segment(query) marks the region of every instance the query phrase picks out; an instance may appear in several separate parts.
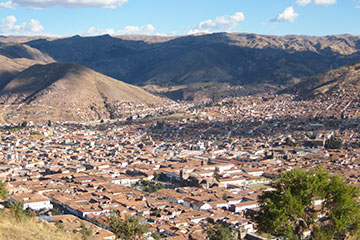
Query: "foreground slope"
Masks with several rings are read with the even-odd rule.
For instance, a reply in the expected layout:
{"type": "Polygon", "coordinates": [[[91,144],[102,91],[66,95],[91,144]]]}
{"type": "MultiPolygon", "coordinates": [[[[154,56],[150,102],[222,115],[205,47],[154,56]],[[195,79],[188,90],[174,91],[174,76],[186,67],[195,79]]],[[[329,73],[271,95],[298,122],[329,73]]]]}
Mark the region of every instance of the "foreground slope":
{"type": "Polygon", "coordinates": [[[78,235],[66,233],[63,231],[57,231],[54,226],[51,227],[44,224],[37,223],[31,220],[25,220],[21,222],[17,222],[14,218],[6,215],[0,217],[0,240],[10,240],[14,239],[19,240],[35,240],[33,239],[40,240],[79,240],[82,238],[78,235]]]}
{"type": "Polygon", "coordinates": [[[154,84],[162,86],[189,84],[199,82],[222,82],[236,84],[266,83],[275,84],[290,84],[302,78],[325,72],[333,68],[360,61],[360,36],[343,35],[319,37],[303,36],[269,36],[253,34],[225,33],[212,34],[196,36],[191,35],[172,38],[136,37],[112,37],[108,35],[92,37],[82,37],[78,36],[54,40],[40,39],[28,42],[28,45],[48,54],[56,60],[63,62],[75,62],[117,79],[133,84],[140,85],[154,84]]]}
{"type": "Polygon", "coordinates": [[[0,102],[8,114],[3,118],[11,121],[32,120],[90,120],[106,118],[111,118],[116,104],[127,103],[150,105],[158,105],[163,103],[163,99],[155,96],[139,88],[111,78],[79,65],[67,63],[52,63],[44,65],[35,65],[25,70],[8,83],[0,92],[0,102]]]}
{"type": "Polygon", "coordinates": [[[349,65],[338,68],[334,70],[329,71],[325,73],[310,77],[292,87],[289,88],[285,91],[297,94],[302,97],[307,98],[316,96],[320,94],[326,94],[331,93],[335,91],[341,90],[356,91],[360,92],[360,62],[355,64],[349,65]]]}

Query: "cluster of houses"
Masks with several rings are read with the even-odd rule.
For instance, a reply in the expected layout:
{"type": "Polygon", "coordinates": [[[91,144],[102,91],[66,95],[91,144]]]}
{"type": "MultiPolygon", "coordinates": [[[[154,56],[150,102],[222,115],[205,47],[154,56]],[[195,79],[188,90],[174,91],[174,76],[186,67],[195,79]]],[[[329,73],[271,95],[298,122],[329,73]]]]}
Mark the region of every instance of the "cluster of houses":
{"type": "Polygon", "coordinates": [[[281,173],[297,168],[309,169],[321,166],[335,174],[341,174],[349,184],[360,185],[360,150],[356,144],[360,143],[360,121],[358,117],[359,95],[339,92],[330,98],[322,96],[316,101],[294,100],[293,96],[284,96],[226,98],[215,104],[187,110],[175,116],[94,123],[55,123],[51,125],[35,125],[14,130],[4,128],[0,133],[0,178],[5,182],[12,202],[23,202],[23,206],[37,211],[50,210],[39,219],[53,223],[60,223],[70,232],[84,224],[91,228],[94,236],[101,239],[114,239],[115,235],[111,231],[106,219],[113,212],[118,212],[122,216],[138,216],[141,223],[149,225],[149,232],[146,236],[150,239],[155,231],[167,239],[206,239],[206,223],[223,223],[237,231],[239,238],[254,237],[257,229],[253,219],[259,207],[258,198],[264,191],[271,191],[271,185],[281,173]],[[340,149],[325,149],[326,142],[332,135],[342,139],[344,147],[340,149]],[[161,189],[147,191],[137,186],[144,181],[161,184],[161,189]]]}

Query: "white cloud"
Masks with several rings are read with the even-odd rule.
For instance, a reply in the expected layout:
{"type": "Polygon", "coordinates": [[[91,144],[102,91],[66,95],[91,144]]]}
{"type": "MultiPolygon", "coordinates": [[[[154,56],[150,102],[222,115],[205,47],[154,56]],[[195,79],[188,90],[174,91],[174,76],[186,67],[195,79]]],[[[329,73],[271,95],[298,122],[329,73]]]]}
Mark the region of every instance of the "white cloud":
{"type": "Polygon", "coordinates": [[[314,5],[320,5],[325,6],[332,5],[337,3],[337,0],[297,0],[295,4],[301,6],[305,6],[311,4],[313,2],[314,5]]]}
{"type": "Polygon", "coordinates": [[[337,0],[314,0],[314,4],[317,5],[322,5],[326,6],[336,4],[337,2],[337,0]]]}
{"type": "Polygon", "coordinates": [[[16,3],[15,5],[12,1],[9,1],[5,2],[0,2],[0,8],[14,9],[16,5],[16,3]]]}
{"type": "Polygon", "coordinates": [[[34,9],[40,9],[54,7],[79,8],[92,8],[90,7],[99,8],[115,8],[119,7],[128,2],[128,0],[13,0],[16,4],[21,6],[24,7],[34,9]]]}
{"type": "Polygon", "coordinates": [[[310,4],[312,0],[297,0],[295,4],[300,6],[304,6],[310,4]]]}
{"type": "Polygon", "coordinates": [[[44,28],[41,24],[40,21],[33,19],[31,19],[29,23],[25,23],[25,31],[27,31],[37,33],[41,32],[45,29],[44,28]]]}
{"type": "Polygon", "coordinates": [[[209,33],[219,31],[230,31],[235,28],[239,26],[239,23],[244,21],[245,19],[243,12],[238,12],[233,15],[229,16],[222,16],[218,17],[217,16],[215,20],[210,19],[202,22],[197,26],[189,31],[189,34],[204,33],[209,33]]]}
{"type": "Polygon", "coordinates": [[[286,8],[282,13],[278,14],[278,16],[274,19],[271,20],[272,22],[279,23],[294,22],[295,20],[299,15],[299,14],[295,12],[293,6],[286,8]]]}
{"type": "Polygon", "coordinates": [[[91,27],[89,29],[84,35],[92,36],[99,35],[107,34],[112,35],[148,35],[152,34],[155,30],[154,26],[150,24],[146,24],[148,25],[140,26],[127,26],[123,29],[116,30],[111,28],[107,29],[103,29],[99,28],[91,27]]]}
{"type": "Polygon", "coordinates": [[[101,29],[93,27],[90,27],[85,35],[92,36],[108,34],[110,35],[114,35],[115,31],[114,29],[101,29]]]}
{"type": "Polygon", "coordinates": [[[178,35],[177,31],[174,30],[169,33],[166,33],[158,32],[154,35],[158,36],[166,36],[164,37],[174,36],[178,35]]]}
{"type": "Polygon", "coordinates": [[[149,35],[155,31],[155,27],[153,25],[149,24],[148,24],[144,26],[127,26],[123,29],[122,30],[118,30],[116,33],[120,35],[149,35]]]}
{"type": "Polygon", "coordinates": [[[44,28],[40,23],[40,21],[33,19],[32,19],[28,22],[24,22],[20,25],[16,25],[17,20],[15,16],[8,16],[2,20],[0,24],[0,33],[8,35],[13,34],[24,34],[26,35],[43,32],[44,28]]]}

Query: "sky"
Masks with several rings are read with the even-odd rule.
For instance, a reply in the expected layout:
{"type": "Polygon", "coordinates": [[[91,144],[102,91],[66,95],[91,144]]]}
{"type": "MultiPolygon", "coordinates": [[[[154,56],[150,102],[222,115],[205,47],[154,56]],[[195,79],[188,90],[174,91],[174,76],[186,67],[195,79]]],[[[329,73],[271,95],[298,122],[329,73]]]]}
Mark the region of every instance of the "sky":
{"type": "Polygon", "coordinates": [[[92,36],[105,34],[116,35],[161,35],[165,36],[220,32],[233,32],[252,33],[272,35],[287,35],[291,34],[321,36],[339,34],[347,34],[360,35],[360,0],[0,0],[0,35],[30,35],[71,36],[75,35],[92,36]]]}

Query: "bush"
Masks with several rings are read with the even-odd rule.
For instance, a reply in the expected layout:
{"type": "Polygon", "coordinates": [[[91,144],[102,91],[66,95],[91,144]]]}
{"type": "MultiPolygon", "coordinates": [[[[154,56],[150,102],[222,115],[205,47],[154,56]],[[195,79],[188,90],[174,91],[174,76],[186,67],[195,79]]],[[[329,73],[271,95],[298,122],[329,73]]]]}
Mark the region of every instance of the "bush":
{"type": "Polygon", "coordinates": [[[116,237],[122,239],[134,240],[139,238],[139,236],[141,236],[148,231],[148,227],[147,225],[143,225],[139,223],[139,218],[135,216],[126,216],[125,219],[122,219],[119,213],[115,213],[113,211],[107,219],[107,221],[110,227],[112,232],[115,233],[116,237]]]}
{"type": "Polygon", "coordinates": [[[342,144],[343,144],[341,139],[339,137],[331,136],[330,139],[326,140],[325,144],[325,148],[328,149],[340,149],[342,148],[342,144]]]}

